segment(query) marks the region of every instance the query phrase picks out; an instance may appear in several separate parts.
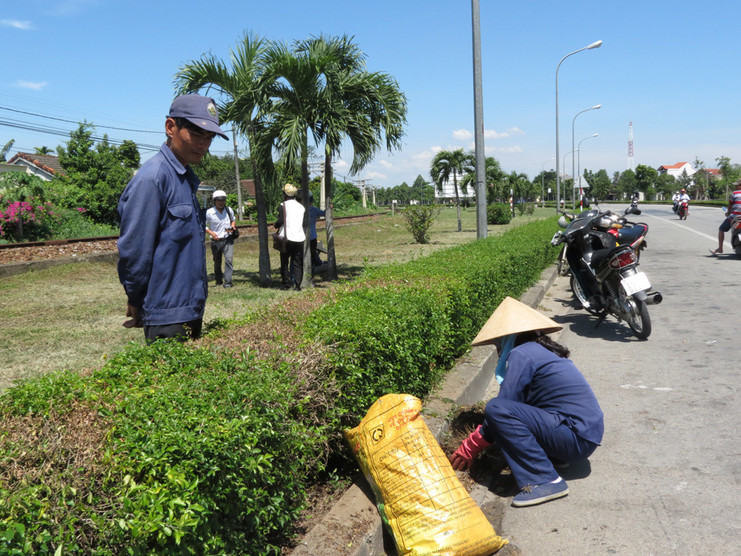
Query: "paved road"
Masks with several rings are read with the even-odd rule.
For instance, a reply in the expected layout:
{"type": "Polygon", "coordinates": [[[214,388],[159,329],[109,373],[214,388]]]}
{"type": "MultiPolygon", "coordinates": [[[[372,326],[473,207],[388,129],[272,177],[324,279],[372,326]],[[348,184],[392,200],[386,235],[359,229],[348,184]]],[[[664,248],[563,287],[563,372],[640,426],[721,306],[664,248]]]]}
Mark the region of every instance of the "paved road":
{"type": "Polygon", "coordinates": [[[559,279],[547,295],[540,309],[566,326],[559,339],[573,351],[571,357],[591,383],[605,413],[606,430],[603,443],[587,464],[563,473],[570,486],[570,496],[534,508],[507,508],[501,530],[527,555],[664,555],[741,554],[741,406],[738,395],[741,382],[741,323],[738,300],[741,289],[741,261],[732,256],[709,257],[708,249],[717,245],[717,228],[723,216],[719,208],[692,207],[687,221],[679,221],[668,207],[643,205],[640,220],[649,223],[648,248],[642,255],[641,267],[664,296],[662,305],[649,307],[654,331],[648,341],[636,341],[626,325],[611,318],[595,329],[596,318],[573,308],[566,279],[559,279]]]}

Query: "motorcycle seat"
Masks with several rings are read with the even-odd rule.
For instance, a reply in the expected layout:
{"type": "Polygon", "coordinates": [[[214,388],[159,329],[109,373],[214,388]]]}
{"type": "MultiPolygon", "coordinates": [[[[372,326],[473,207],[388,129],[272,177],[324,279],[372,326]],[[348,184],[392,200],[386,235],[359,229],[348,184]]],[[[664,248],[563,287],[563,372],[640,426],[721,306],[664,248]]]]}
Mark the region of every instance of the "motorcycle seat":
{"type": "Polygon", "coordinates": [[[590,262],[591,267],[596,270],[600,267],[610,259],[617,253],[624,250],[631,248],[626,245],[622,245],[617,247],[595,250],[593,253],[590,262]]]}

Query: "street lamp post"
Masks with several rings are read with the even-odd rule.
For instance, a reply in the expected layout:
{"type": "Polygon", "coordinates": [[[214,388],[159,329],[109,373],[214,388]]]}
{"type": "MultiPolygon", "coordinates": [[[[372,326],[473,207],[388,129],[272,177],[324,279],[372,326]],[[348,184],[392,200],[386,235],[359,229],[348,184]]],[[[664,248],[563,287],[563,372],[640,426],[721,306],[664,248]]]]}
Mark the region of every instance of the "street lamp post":
{"type": "MultiPolygon", "coordinates": [[[[575,121],[578,116],[583,113],[592,110],[596,110],[601,108],[601,104],[598,104],[580,111],[573,117],[572,122],[572,176],[576,179],[574,160],[574,156],[575,148],[574,139],[575,121]]],[[[574,195],[574,190],[572,187],[572,202],[575,206],[574,195]]]]}
{"type": "Polygon", "coordinates": [[[598,40],[580,49],[574,51],[562,57],[557,66],[555,77],[555,110],[556,154],[556,165],[557,197],[556,210],[559,211],[560,197],[560,181],[558,164],[560,160],[559,149],[559,125],[558,102],[558,73],[561,65],[565,59],[579,52],[590,49],[599,48],[602,44],[603,40],[598,40]]]}
{"type": "MultiPolygon", "coordinates": [[[[581,182],[580,163],[580,149],[581,143],[589,139],[598,137],[600,135],[597,133],[593,133],[592,135],[584,138],[579,141],[577,151],[577,160],[578,158],[577,172],[579,172],[579,184],[580,204],[580,208],[582,205],[582,195],[583,195],[581,182]]],[[[575,209],[575,199],[572,207],[575,209]]]]}

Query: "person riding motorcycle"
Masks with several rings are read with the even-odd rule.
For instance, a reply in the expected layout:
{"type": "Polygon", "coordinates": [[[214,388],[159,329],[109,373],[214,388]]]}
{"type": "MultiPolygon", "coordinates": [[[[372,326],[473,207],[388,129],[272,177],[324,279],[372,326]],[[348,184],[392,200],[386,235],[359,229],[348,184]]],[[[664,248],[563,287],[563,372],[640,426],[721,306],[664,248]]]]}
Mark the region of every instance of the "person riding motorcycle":
{"type": "Polygon", "coordinates": [[[712,255],[723,254],[723,244],[725,233],[730,230],[734,216],[741,217],[741,180],[738,180],[732,184],[737,189],[729,195],[728,206],[726,213],[726,216],[719,228],[718,235],[718,248],[710,251],[712,255]]]}
{"type": "Polygon", "coordinates": [[[678,209],[678,205],[680,196],[680,194],[677,190],[673,195],[672,197],[673,205],[672,209],[674,213],[676,213],[678,209]]]}
{"type": "Polygon", "coordinates": [[[687,213],[685,214],[685,218],[688,213],[689,209],[689,206],[690,196],[686,193],[686,189],[682,188],[679,197],[677,204],[677,212],[679,212],[679,208],[682,204],[686,202],[687,204],[686,209],[687,213]]]}

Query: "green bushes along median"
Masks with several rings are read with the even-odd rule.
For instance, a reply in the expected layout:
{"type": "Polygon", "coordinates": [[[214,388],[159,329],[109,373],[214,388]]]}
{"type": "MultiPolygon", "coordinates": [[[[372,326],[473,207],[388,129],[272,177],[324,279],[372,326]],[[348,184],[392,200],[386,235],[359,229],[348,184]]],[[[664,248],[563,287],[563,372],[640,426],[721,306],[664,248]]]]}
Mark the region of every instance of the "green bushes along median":
{"type": "Polygon", "coordinates": [[[0,554],[278,554],[292,533],[308,487],[332,457],[345,457],[340,435],[344,426],[354,426],[375,398],[393,391],[425,397],[460,355],[491,312],[506,295],[519,296],[556,257],[549,243],[556,221],[548,219],[514,229],[504,235],[445,250],[411,262],[368,270],[360,280],[326,291],[294,297],[284,305],[233,323],[199,344],[157,343],[151,346],[130,346],[92,374],[56,373],[18,385],[0,397],[0,554]]]}

